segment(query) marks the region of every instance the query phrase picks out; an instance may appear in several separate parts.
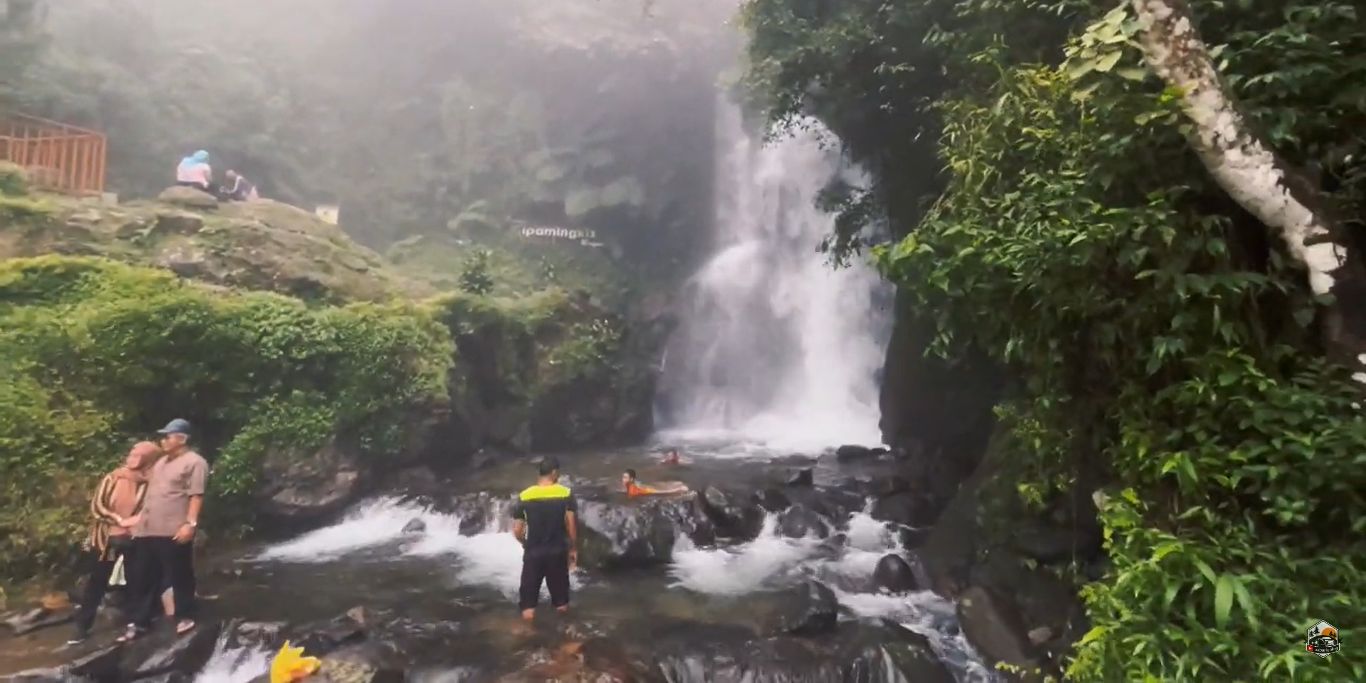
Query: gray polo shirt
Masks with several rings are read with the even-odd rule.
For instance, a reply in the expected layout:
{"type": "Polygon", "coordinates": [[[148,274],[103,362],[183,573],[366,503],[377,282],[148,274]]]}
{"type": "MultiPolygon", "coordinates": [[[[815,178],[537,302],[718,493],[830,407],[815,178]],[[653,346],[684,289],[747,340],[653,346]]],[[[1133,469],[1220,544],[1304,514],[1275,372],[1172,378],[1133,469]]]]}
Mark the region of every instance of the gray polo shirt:
{"type": "Polygon", "coordinates": [[[173,458],[162,457],[151,468],[142,519],[133,531],[136,537],[172,537],[188,520],[189,497],[204,494],[208,473],[208,463],[194,451],[186,451],[173,458]]]}

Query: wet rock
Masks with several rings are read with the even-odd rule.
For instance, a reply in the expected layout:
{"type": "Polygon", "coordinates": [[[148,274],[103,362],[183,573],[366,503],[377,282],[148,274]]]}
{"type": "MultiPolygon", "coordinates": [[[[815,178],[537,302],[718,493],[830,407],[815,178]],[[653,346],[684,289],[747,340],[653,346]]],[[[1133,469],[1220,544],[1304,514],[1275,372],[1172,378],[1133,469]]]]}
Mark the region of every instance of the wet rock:
{"type": "Polygon", "coordinates": [[[1010,602],[980,586],[971,586],[959,597],[957,608],[957,615],[965,636],[989,664],[1004,663],[1031,671],[1040,665],[1032,656],[1029,641],[1017,610],[1010,602]]]}
{"type": "Polygon", "coordinates": [[[27,670],[8,675],[0,678],[0,683],[85,683],[94,679],[74,675],[65,667],[53,667],[27,670]]]}
{"type": "Polygon", "coordinates": [[[285,622],[241,621],[235,621],[224,628],[228,635],[227,641],[229,646],[235,648],[259,648],[271,650],[276,650],[282,641],[286,626],[285,622]]]}
{"type": "Polygon", "coordinates": [[[731,538],[753,538],[761,528],[763,520],[763,512],[756,506],[741,504],[738,499],[713,486],[709,486],[704,490],[700,499],[703,509],[715,526],[718,535],[731,538]]]}
{"type": "Polygon", "coordinates": [[[829,633],[835,630],[838,617],[838,602],[833,592],[827,586],[815,581],[808,581],[799,590],[790,602],[789,610],[781,616],[779,628],[783,632],[798,636],[809,637],[829,633]]]}
{"type": "Polygon", "coordinates": [[[907,549],[916,549],[922,546],[928,538],[931,532],[930,528],[923,527],[919,528],[907,527],[903,527],[899,529],[899,535],[902,546],[907,549]]]}
{"type": "Polygon", "coordinates": [[[955,680],[948,668],[939,658],[926,638],[891,621],[883,620],[883,628],[876,633],[875,642],[864,645],[860,656],[852,658],[853,663],[846,673],[844,680],[853,683],[951,683],[955,680]]]}
{"type": "Polygon", "coordinates": [[[781,491],[771,488],[761,490],[755,493],[754,498],[755,502],[763,509],[768,512],[780,512],[791,506],[791,501],[781,491]]]}
{"type": "Polygon", "coordinates": [[[274,521],[296,524],[318,523],[339,512],[359,495],[362,489],[363,472],[358,456],[334,440],[320,448],[310,452],[288,447],[270,449],[262,465],[262,474],[256,495],[261,513],[274,521]]]}
{"type": "Polygon", "coordinates": [[[814,479],[814,472],[813,468],[808,467],[796,470],[787,480],[786,485],[790,487],[809,487],[813,485],[814,479]]]}
{"type": "Polygon", "coordinates": [[[792,538],[800,538],[811,536],[824,539],[830,535],[829,526],[821,515],[802,504],[798,504],[791,507],[782,513],[779,520],[778,529],[785,536],[792,538]]]}
{"type": "Polygon", "coordinates": [[[880,559],[875,569],[873,579],[875,585],[880,589],[894,593],[903,593],[917,590],[921,588],[909,564],[901,556],[894,554],[888,554],[880,559]]]}
{"type": "Polygon", "coordinates": [[[634,568],[667,564],[671,559],[677,531],[669,513],[663,511],[676,501],[657,500],[638,504],[620,504],[586,501],[579,504],[579,518],[585,528],[580,561],[586,566],[603,569],[634,568]]]}
{"type": "Polygon", "coordinates": [[[120,662],[121,680],[138,680],[155,676],[170,674],[192,675],[202,669],[213,655],[221,624],[201,622],[195,630],[186,635],[172,638],[169,643],[160,635],[143,638],[124,648],[120,662]]]}
{"type": "Polygon", "coordinates": [[[426,522],[423,519],[415,517],[407,522],[400,532],[404,534],[419,534],[425,532],[427,528],[426,522]]]}
{"type": "Polygon", "coordinates": [[[50,609],[46,607],[38,607],[22,613],[11,616],[5,620],[5,625],[9,627],[16,636],[23,635],[42,629],[67,623],[72,620],[74,615],[68,604],[64,609],[50,609]]]}
{"type": "Polygon", "coordinates": [[[71,675],[101,681],[118,680],[121,675],[120,670],[123,646],[118,644],[113,644],[97,650],[70,663],[67,667],[71,675]]]}
{"type": "Polygon", "coordinates": [[[157,199],[161,202],[199,209],[216,209],[219,204],[218,200],[212,195],[192,187],[180,186],[172,186],[161,192],[157,199]]]}
{"type": "Polygon", "coordinates": [[[837,461],[846,462],[874,457],[878,454],[873,448],[857,445],[842,445],[836,449],[835,453],[837,461]]]}
{"type": "Polygon", "coordinates": [[[293,644],[304,648],[306,653],[315,656],[324,656],[343,647],[352,645],[365,641],[367,634],[366,628],[348,613],[331,620],[295,628],[291,637],[293,644]]]}
{"type": "Polygon", "coordinates": [[[932,524],[937,511],[931,500],[912,492],[901,492],[880,498],[875,502],[870,512],[873,518],[881,521],[892,522],[912,527],[928,526],[932,524]]]}

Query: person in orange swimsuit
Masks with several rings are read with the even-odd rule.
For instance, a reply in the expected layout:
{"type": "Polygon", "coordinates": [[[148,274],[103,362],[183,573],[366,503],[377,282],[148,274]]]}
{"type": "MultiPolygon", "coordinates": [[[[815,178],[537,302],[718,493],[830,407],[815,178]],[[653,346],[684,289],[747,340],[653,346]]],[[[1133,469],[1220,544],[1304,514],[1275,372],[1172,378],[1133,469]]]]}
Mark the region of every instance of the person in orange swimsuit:
{"type": "Polygon", "coordinates": [[[640,485],[637,481],[637,476],[635,470],[629,469],[622,474],[622,481],[625,493],[631,498],[654,495],[670,495],[681,494],[691,492],[687,486],[677,482],[661,483],[658,488],[654,488],[640,485]]]}

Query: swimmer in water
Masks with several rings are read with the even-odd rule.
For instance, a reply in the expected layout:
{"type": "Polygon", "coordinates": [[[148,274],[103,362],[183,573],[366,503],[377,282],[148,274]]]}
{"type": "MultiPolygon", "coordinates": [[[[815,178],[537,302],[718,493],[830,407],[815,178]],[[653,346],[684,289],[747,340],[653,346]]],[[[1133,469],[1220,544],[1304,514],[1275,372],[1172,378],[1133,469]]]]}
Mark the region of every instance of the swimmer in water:
{"type": "Polygon", "coordinates": [[[657,488],[638,485],[636,471],[628,468],[622,475],[622,481],[625,493],[631,498],[654,495],[672,495],[689,493],[690,489],[686,485],[676,482],[668,482],[660,483],[657,488]]]}

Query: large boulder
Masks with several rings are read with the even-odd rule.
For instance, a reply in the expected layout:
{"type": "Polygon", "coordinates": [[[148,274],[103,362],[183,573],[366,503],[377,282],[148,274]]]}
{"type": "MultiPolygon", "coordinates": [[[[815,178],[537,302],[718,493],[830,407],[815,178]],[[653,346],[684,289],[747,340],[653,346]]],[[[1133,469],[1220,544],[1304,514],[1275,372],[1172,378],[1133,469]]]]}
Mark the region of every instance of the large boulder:
{"type": "Polygon", "coordinates": [[[837,448],[835,452],[836,459],[841,462],[846,462],[871,458],[886,452],[886,449],[874,448],[858,445],[842,445],[837,448]]]}
{"type": "Polygon", "coordinates": [[[1008,600],[980,586],[971,586],[959,598],[957,608],[958,619],[965,636],[989,664],[1003,663],[1029,671],[1040,668],[1040,662],[1034,655],[1025,627],[1015,606],[1008,600]]]}
{"type": "Polygon", "coordinates": [[[830,526],[820,514],[803,504],[796,504],[784,511],[779,517],[778,530],[782,535],[793,538],[800,538],[811,536],[824,539],[830,535],[830,526]]]}
{"type": "Polygon", "coordinates": [[[858,656],[849,657],[853,660],[844,680],[862,683],[951,683],[956,680],[946,665],[936,654],[933,648],[925,637],[889,620],[883,620],[884,628],[870,633],[858,656]]]}
{"type": "Polygon", "coordinates": [[[155,220],[147,234],[152,236],[161,235],[192,235],[198,233],[204,226],[204,220],[202,215],[189,211],[169,210],[157,213],[155,220]]]}
{"type": "Polygon", "coordinates": [[[783,492],[775,488],[768,488],[755,492],[754,497],[754,502],[767,512],[780,512],[790,507],[792,503],[783,492]]]}
{"type": "Polygon", "coordinates": [[[656,499],[642,502],[612,503],[585,501],[580,503],[579,514],[584,534],[581,562],[588,567],[606,569],[645,567],[667,564],[671,559],[674,546],[680,536],[687,536],[696,543],[706,543],[714,539],[710,524],[692,499],[656,499]]]}
{"type": "Polygon", "coordinates": [[[718,535],[731,538],[752,538],[757,535],[763,524],[763,511],[757,506],[737,496],[733,496],[714,486],[708,486],[702,493],[699,499],[706,514],[714,524],[718,535]]]}
{"type": "Polygon", "coordinates": [[[806,467],[795,470],[787,480],[786,485],[790,487],[809,487],[813,485],[814,481],[814,470],[810,467],[806,467]]]}
{"type": "Polygon", "coordinates": [[[180,186],[172,186],[162,191],[158,196],[158,200],[165,203],[196,209],[217,209],[219,204],[218,200],[212,195],[192,187],[180,186]]]}
{"type": "Polygon", "coordinates": [[[888,554],[880,559],[874,571],[874,584],[880,589],[894,593],[903,593],[917,590],[921,588],[911,567],[901,556],[894,554],[888,554]]]}
{"type": "Polygon", "coordinates": [[[806,637],[823,635],[834,631],[837,625],[839,604],[833,592],[826,586],[816,581],[808,581],[793,593],[790,600],[785,601],[785,608],[779,619],[779,630],[784,633],[806,637]]]}
{"type": "Polygon", "coordinates": [[[264,460],[256,494],[260,512],[268,518],[288,525],[304,525],[317,523],[339,512],[356,499],[363,490],[366,471],[362,466],[359,457],[337,441],[333,440],[312,451],[293,448],[278,448],[270,450],[264,460]]]}

